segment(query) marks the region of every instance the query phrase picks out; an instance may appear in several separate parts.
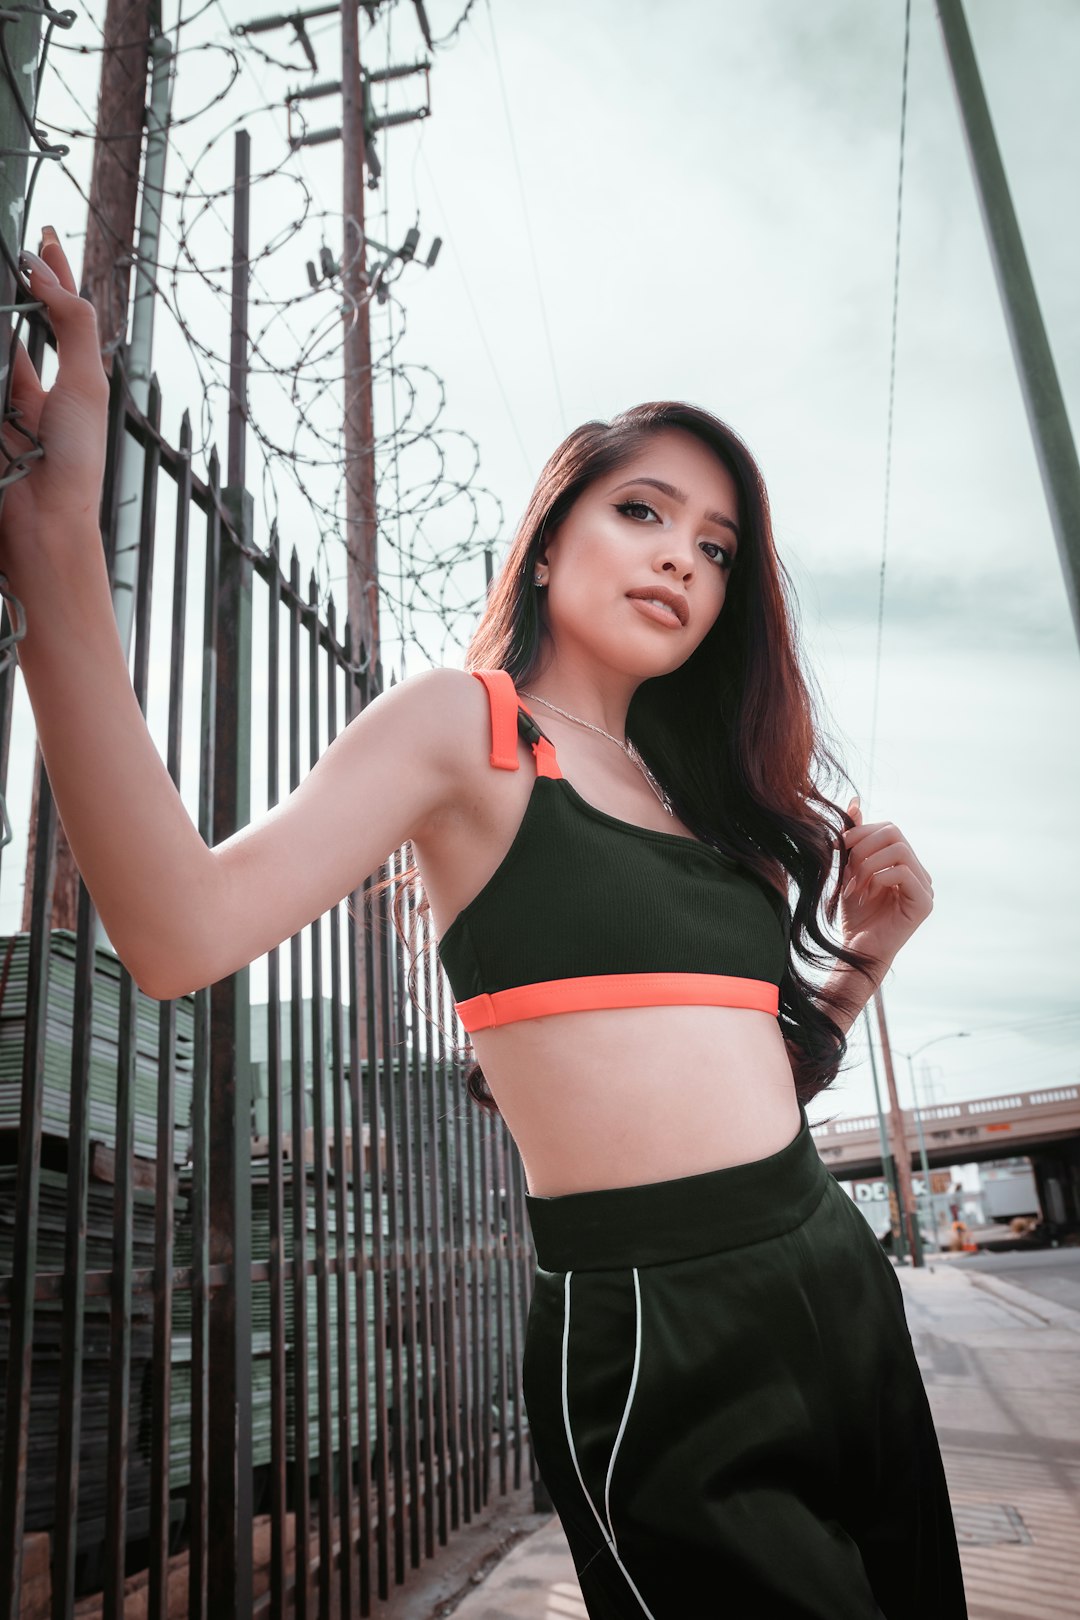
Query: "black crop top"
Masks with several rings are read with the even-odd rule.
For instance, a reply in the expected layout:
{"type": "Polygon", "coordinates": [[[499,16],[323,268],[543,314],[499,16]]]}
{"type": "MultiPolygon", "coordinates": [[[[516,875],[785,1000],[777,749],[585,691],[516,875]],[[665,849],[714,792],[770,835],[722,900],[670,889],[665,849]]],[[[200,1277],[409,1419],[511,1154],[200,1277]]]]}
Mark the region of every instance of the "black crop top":
{"type": "Polygon", "coordinates": [[[787,960],[791,918],[784,897],[732,857],[691,837],[661,832],[619,820],[585,801],[562,775],[553,747],[519,698],[507,671],[475,670],[488,691],[492,723],[492,766],[518,770],[517,730],[531,742],[538,773],[514,841],[495,873],[443,933],[438,949],[466,1032],[567,1011],[643,1005],[700,1004],[738,1006],[778,1013],[778,988],[787,960]]]}

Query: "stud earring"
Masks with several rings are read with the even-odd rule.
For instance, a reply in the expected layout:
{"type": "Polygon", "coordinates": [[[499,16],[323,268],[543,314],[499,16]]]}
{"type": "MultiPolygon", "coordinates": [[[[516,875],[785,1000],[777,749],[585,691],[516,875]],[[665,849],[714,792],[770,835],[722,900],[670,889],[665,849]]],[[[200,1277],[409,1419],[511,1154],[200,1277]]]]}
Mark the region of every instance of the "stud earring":
{"type": "Polygon", "coordinates": [[[545,584],[538,573],[534,578],[534,585],[537,587],[541,587],[545,584]]]}

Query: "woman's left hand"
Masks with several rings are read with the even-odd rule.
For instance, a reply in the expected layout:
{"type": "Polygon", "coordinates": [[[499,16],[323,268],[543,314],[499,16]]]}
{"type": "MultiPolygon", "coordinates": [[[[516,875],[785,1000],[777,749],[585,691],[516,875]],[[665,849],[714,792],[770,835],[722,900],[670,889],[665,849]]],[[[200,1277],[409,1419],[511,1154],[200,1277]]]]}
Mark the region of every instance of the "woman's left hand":
{"type": "Polygon", "coordinates": [[[841,898],[841,914],[845,945],[853,945],[874,957],[886,971],[901,947],[929,915],[933,906],[933,887],[931,878],[895,824],[888,822],[864,823],[857,798],[848,806],[848,813],[857,824],[840,835],[848,851],[846,879],[841,898]]]}

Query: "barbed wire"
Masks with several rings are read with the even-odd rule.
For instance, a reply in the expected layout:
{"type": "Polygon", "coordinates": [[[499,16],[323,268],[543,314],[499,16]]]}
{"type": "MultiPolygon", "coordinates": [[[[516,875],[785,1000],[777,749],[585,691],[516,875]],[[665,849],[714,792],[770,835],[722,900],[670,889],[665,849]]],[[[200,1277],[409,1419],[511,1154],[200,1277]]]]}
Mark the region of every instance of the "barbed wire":
{"type": "MultiPolygon", "coordinates": [[[[205,464],[228,419],[230,380],[233,170],[231,145],[238,130],[248,128],[260,163],[248,181],[253,239],[248,259],[248,432],[258,467],[246,480],[257,492],[257,525],[272,537],[289,511],[305,513],[310,526],[320,613],[347,575],[344,448],[342,424],[344,275],[334,247],[346,239],[341,209],[321,202],[307,164],[313,149],[291,144],[283,117],[297,74],[313,76],[313,64],[283,61],[256,46],[249,35],[197,37],[191,27],[213,11],[222,16],[220,0],[210,0],[169,30],[179,98],[199,96],[170,113],[168,163],[178,175],[155,198],[161,221],[155,258],[136,249],[132,264],[153,288],[157,311],[172,331],[155,334],[156,357],[180,341],[195,378],[194,463],[205,464]],[[262,84],[253,66],[293,81],[262,84]],[[308,262],[324,271],[311,279],[308,262]]],[[[382,632],[439,663],[463,652],[486,594],[484,556],[503,534],[503,509],[496,495],[480,481],[480,447],[469,432],[446,421],[446,385],[430,365],[406,357],[407,313],[396,287],[412,256],[371,248],[365,300],[371,323],[371,384],[376,405],[375,468],[382,632]],[[379,409],[394,393],[394,409],[379,409]]],[[[99,38],[67,44],[64,63],[50,62],[49,73],[80,120],[51,126],[74,143],[96,138],[90,113],[66,69],[80,56],[102,58],[111,48],[93,17],[99,38]]],[[[72,164],[61,162],[62,171],[88,213],[90,196],[72,164]]],[[[431,42],[442,45],[459,36],[475,1],[469,0],[450,28],[431,42]]],[[[384,182],[392,164],[392,139],[379,143],[384,182]]]]}

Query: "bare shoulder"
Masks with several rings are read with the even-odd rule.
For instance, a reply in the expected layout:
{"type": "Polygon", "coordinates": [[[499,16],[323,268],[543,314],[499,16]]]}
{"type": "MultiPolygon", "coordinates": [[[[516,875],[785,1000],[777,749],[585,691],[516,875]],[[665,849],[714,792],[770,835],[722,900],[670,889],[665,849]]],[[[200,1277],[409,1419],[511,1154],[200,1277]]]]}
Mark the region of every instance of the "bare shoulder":
{"type": "Polygon", "coordinates": [[[475,766],[477,753],[484,748],[489,727],[487,695],[482,684],[468,671],[452,668],[433,668],[405,678],[374,701],[393,706],[395,723],[402,727],[401,741],[410,747],[414,758],[422,757],[440,768],[445,780],[451,783],[475,766]]]}

